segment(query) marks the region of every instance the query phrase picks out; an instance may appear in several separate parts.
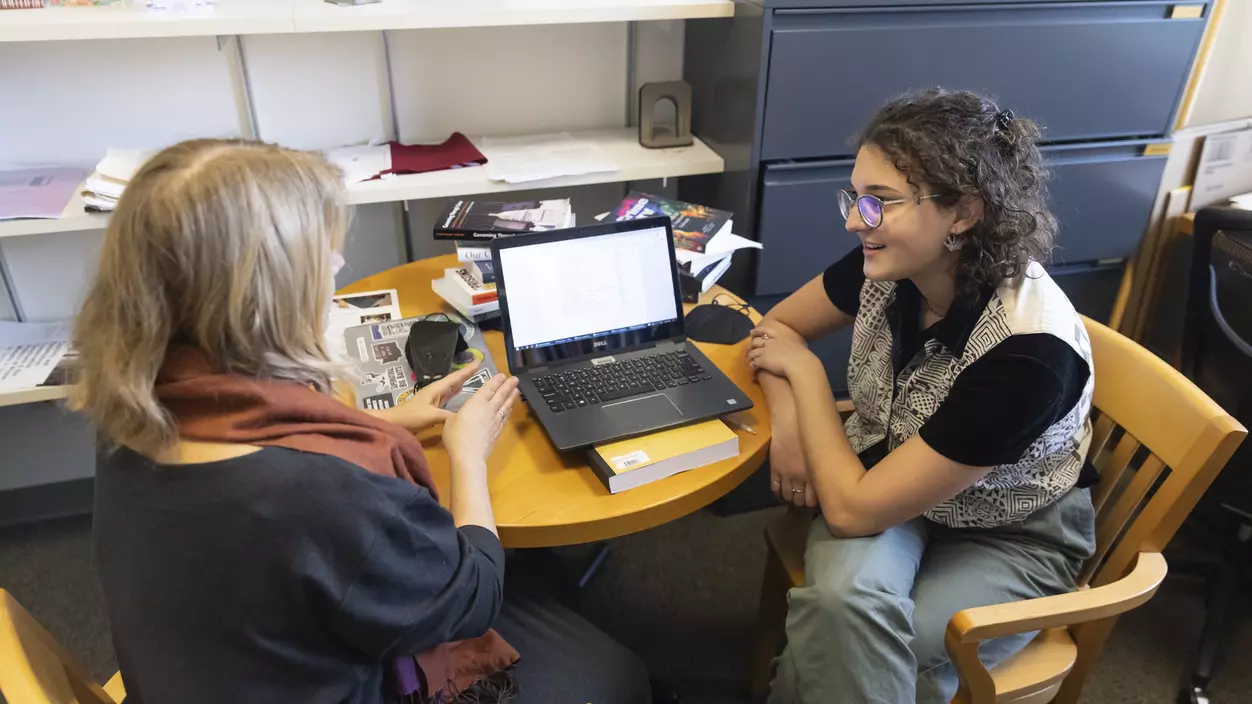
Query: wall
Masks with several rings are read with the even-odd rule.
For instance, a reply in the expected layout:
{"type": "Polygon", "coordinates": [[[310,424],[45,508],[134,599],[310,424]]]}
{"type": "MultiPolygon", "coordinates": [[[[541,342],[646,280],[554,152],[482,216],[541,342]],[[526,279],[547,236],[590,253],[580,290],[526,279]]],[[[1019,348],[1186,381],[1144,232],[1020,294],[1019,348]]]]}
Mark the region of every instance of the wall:
{"type": "MultiPolygon", "coordinates": [[[[624,126],[639,83],[681,78],[683,23],[678,21],[409,31],[243,37],[238,54],[231,38],[220,46],[214,37],[0,44],[0,66],[22,65],[23,71],[0,71],[0,167],[55,163],[93,166],[108,146],[153,149],[193,136],[250,136],[254,125],[259,138],[298,148],[327,148],[398,134],[406,142],[442,140],[452,131],[496,135],[624,126]],[[252,115],[239,98],[250,89],[252,115]]],[[[0,253],[11,275],[21,310],[29,320],[66,319],[75,313],[93,269],[103,233],[90,231],[0,239],[0,253]]],[[[0,408],[0,490],[92,475],[90,430],[49,404],[0,408]]],[[[347,265],[337,278],[340,286],[403,262],[401,204],[378,204],[359,207],[344,251],[347,265]]],[[[567,189],[581,223],[616,204],[630,183],[567,189]]],[[[427,235],[443,202],[411,202],[409,211],[412,245],[416,258],[448,250],[427,235]]],[[[0,289],[0,319],[13,317],[7,298],[0,289]]]]}

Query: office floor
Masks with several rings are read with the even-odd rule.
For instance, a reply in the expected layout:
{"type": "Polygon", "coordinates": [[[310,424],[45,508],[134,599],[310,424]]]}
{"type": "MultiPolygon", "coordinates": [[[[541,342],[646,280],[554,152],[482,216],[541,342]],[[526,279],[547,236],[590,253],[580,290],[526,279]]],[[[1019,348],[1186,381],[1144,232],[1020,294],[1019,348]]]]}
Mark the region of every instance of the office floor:
{"type": "MultiPolygon", "coordinates": [[[[741,693],[744,656],[753,624],[764,557],[763,528],[771,510],[723,518],[704,511],[662,527],[615,541],[611,554],[582,597],[582,609],[590,618],[643,656],[654,674],[679,685],[686,704],[746,702],[741,693]]],[[[116,669],[92,564],[89,516],[0,530],[0,582],[102,680],[116,669]]],[[[1150,603],[1121,620],[1082,699],[1089,703],[1166,704],[1172,702],[1204,611],[1197,586],[1185,580],[1170,580],[1150,603]]],[[[1252,704],[1252,669],[1240,666],[1252,644],[1252,622],[1245,622],[1230,652],[1239,654],[1222,671],[1213,691],[1215,704],[1252,704]]]]}

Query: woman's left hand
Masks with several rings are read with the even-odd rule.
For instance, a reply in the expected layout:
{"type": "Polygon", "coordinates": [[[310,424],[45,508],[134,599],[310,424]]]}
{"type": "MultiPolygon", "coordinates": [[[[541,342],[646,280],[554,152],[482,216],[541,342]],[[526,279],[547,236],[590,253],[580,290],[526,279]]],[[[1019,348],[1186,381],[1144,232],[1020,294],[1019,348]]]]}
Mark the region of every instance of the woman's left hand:
{"type": "Polygon", "coordinates": [[[753,331],[747,354],[748,363],[754,371],[765,371],[780,377],[789,378],[804,365],[818,360],[806,345],[786,337],[776,337],[759,328],[753,331]]]}
{"type": "Polygon", "coordinates": [[[415,433],[442,423],[455,414],[442,408],[459,393],[463,386],[478,369],[479,364],[475,362],[421,389],[408,401],[398,406],[373,413],[378,417],[393,423],[415,433]]]}

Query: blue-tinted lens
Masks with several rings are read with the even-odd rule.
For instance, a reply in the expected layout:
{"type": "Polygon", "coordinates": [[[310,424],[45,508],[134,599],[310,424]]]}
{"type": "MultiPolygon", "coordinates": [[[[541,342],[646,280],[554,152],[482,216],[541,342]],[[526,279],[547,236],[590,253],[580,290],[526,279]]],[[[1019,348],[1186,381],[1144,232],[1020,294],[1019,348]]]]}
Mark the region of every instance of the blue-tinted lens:
{"type": "Polygon", "coordinates": [[[881,200],[869,195],[859,197],[856,202],[859,213],[866,224],[870,227],[876,227],[880,225],[882,220],[882,205],[881,200]]]}

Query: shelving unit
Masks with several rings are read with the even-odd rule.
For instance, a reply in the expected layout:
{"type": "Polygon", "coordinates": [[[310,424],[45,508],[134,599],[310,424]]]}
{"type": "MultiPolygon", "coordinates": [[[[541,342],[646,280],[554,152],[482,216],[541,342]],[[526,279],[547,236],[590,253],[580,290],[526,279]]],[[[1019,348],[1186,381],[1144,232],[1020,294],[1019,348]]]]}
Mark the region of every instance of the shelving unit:
{"type": "Polygon", "coordinates": [[[0,391],[0,407],[17,405],[56,400],[68,398],[70,386],[41,386],[32,388],[9,391],[0,391]]]}
{"type": "MultiPolygon", "coordinates": [[[[387,106],[393,105],[387,32],[398,30],[518,26],[524,41],[527,26],[658,21],[733,17],[734,0],[386,0],[378,4],[344,7],[317,0],[215,0],[212,7],[180,11],[157,11],[135,6],[61,7],[0,12],[0,43],[205,37],[217,37],[219,51],[225,51],[237,107],[254,135],[258,133],[242,36],[361,32],[382,32],[380,68],[387,82],[387,106]]],[[[699,139],[689,147],[652,150],[640,146],[636,127],[570,132],[577,139],[594,141],[618,168],[613,171],[514,184],[490,180],[483,166],[396,177],[348,185],[349,202],[361,205],[635,181],[721,173],[726,168],[723,159],[699,139]]],[[[61,218],[0,221],[0,238],[105,229],[110,215],[85,212],[81,197],[76,196],[67,206],[61,218]]],[[[0,393],[0,407],[67,399],[70,387],[50,386],[0,393]]],[[[625,124],[631,124],[631,106],[628,98],[625,124]]],[[[633,53],[633,26],[627,41],[633,53]]],[[[395,137],[393,114],[391,136],[395,137]]]]}
{"type": "MultiPolygon", "coordinates": [[[[350,202],[358,205],[511,191],[569,187],[607,183],[719,173],[724,170],[724,160],[700,140],[688,147],[649,149],[638,144],[637,128],[630,128],[571,132],[576,139],[595,141],[619,168],[615,171],[513,184],[490,180],[482,166],[401,176],[352,184],[348,187],[350,202]]],[[[0,238],[106,228],[110,217],[106,214],[84,212],[82,199],[76,196],[67,207],[62,218],[53,220],[36,219],[0,221],[0,238]]]]}
{"type": "Polygon", "coordinates": [[[0,41],[9,42],[112,39],[287,33],[294,32],[294,0],[216,0],[214,6],[183,11],[152,11],[145,8],[128,6],[74,7],[55,7],[0,12],[0,41]]]}
{"type": "Polygon", "coordinates": [[[373,5],[342,7],[319,0],[216,0],[213,7],[180,11],[154,11],[130,6],[60,7],[0,12],[0,42],[60,41],[73,40],[366,31],[690,19],[734,16],[733,0],[461,0],[457,2],[438,2],[431,0],[391,0],[373,5]]]}
{"type": "Polygon", "coordinates": [[[391,0],[366,6],[342,7],[319,0],[295,0],[294,27],[295,33],[503,26],[709,18],[733,16],[734,4],[728,0],[464,0],[453,3],[433,3],[428,0],[391,0]]]}

